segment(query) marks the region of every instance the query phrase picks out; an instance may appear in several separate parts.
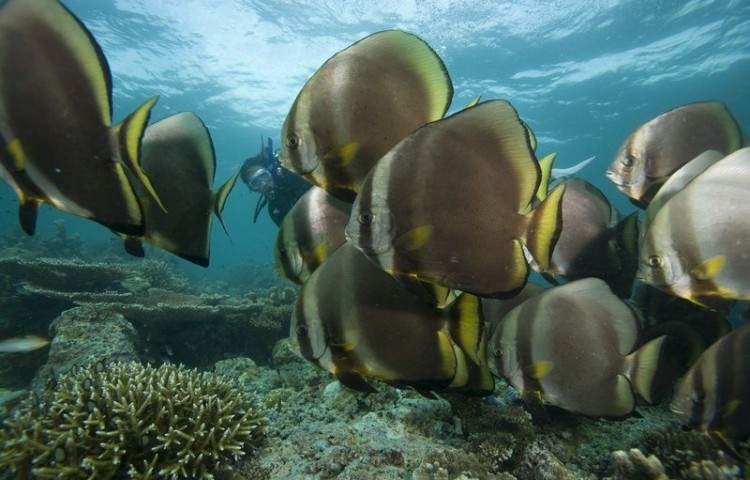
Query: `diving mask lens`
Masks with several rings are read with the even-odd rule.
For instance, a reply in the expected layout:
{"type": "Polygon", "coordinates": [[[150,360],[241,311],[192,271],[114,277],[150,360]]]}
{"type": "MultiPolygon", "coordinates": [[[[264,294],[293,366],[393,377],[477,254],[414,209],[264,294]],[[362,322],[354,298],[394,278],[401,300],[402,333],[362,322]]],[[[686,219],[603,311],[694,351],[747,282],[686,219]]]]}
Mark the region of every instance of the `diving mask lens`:
{"type": "Polygon", "coordinates": [[[272,177],[270,172],[266,168],[261,168],[251,176],[247,183],[250,189],[254,191],[260,191],[264,190],[268,188],[272,185],[272,177]]]}

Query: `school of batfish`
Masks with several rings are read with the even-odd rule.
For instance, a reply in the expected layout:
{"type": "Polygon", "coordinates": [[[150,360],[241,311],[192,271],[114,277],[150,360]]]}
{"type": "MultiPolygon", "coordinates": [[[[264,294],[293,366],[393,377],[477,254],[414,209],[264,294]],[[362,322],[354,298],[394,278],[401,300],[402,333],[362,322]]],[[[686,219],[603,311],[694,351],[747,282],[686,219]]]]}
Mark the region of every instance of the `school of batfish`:
{"type": "MultiPolygon", "coordinates": [[[[488,396],[500,377],[516,388],[527,402],[547,404],[592,417],[620,417],[630,414],[638,404],[671,398],[671,407],[690,427],[702,429],[732,445],[750,438],[750,323],[730,325],[729,311],[750,298],[750,149],[739,125],[723,102],[705,101],[680,106],[641,125],[626,138],[605,175],[641,210],[622,216],[593,184],[552,166],[556,154],[538,156],[536,136],[507,99],[475,100],[449,116],[454,87],[444,62],[422,38],[400,30],[386,30],[367,36],[332,56],[308,80],[294,100],[281,130],[281,164],[314,185],[284,218],[275,245],[277,271],[302,287],[291,320],[290,345],[296,352],[352,388],[371,392],[379,381],[432,396],[441,389],[488,396]],[[553,286],[527,281],[533,270],[553,286]]],[[[236,175],[214,191],[215,156],[209,131],[194,113],[185,112],[148,124],[155,97],[113,126],[110,70],[102,51],[87,28],[57,0],[6,0],[0,4],[0,70],[0,100],[0,175],[18,194],[20,227],[33,235],[40,203],[101,223],[123,237],[127,252],[142,256],[144,241],[199,264],[208,265],[212,212],[219,217],[236,175]]],[[[23,348],[11,341],[4,351],[23,348]]]]}

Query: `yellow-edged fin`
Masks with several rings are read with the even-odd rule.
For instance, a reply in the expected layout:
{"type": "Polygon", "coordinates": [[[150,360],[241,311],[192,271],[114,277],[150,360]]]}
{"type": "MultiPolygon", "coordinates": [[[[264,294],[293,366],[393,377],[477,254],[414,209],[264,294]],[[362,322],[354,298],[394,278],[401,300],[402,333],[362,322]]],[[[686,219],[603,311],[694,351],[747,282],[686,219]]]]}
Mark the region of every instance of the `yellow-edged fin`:
{"type": "Polygon", "coordinates": [[[423,40],[411,34],[397,30],[390,30],[380,35],[379,40],[386,43],[389,49],[394,48],[409,60],[418,77],[422,79],[424,88],[430,93],[431,103],[429,107],[429,121],[434,121],[443,118],[451,103],[453,95],[453,85],[445,65],[435,51],[423,40]]]}
{"type": "Polygon", "coordinates": [[[421,249],[428,242],[432,235],[434,228],[432,225],[422,225],[406,232],[394,241],[394,246],[400,250],[409,251],[413,251],[421,249]]]}
{"type": "Polygon", "coordinates": [[[524,373],[530,378],[532,378],[536,380],[540,380],[547,376],[551,372],[554,367],[553,362],[549,361],[538,361],[529,365],[524,369],[524,373]]]}
{"type": "Polygon", "coordinates": [[[464,109],[470,108],[476,106],[481,100],[481,96],[477,96],[471,100],[465,105],[464,109]]]}
{"type": "Polygon", "coordinates": [[[481,317],[481,303],[478,297],[464,292],[454,303],[451,309],[451,325],[450,332],[453,339],[468,357],[471,362],[480,365],[484,363],[484,359],[478,357],[481,343],[483,336],[484,321],[481,317]]]}
{"type": "Polygon", "coordinates": [[[342,144],[336,148],[326,152],[323,156],[325,163],[331,166],[343,167],[349,165],[356,156],[360,148],[360,144],[356,142],[342,144]]]}
{"type": "Polygon", "coordinates": [[[240,175],[240,171],[238,171],[233,175],[217,190],[213,192],[213,200],[212,204],[214,213],[217,217],[225,233],[229,236],[222,214],[228,196],[235,184],[237,179],[240,175]]]}
{"type": "Polygon", "coordinates": [[[630,372],[626,373],[636,393],[648,402],[652,404],[652,396],[651,394],[652,386],[661,355],[662,348],[667,336],[664,335],[650,341],[626,357],[626,364],[630,372]]]}
{"type": "Polygon", "coordinates": [[[146,191],[155,199],[157,203],[164,212],[168,212],[166,209],[150,181],[140,165],[140,157],[141,141],[150,116],[151,110],[160,97],[156,96],[149,99],[128,116],[123,122],[115,127],[119,144],[119,148],[122,161],[143,186],[146,191]]]}
{"type": "Polygon", "coordinates": [[[7,143],[5,147],[7,153],[10,158],[13,169],[17,172],[21,172],[25,169],[26,157],[20,139],[15,139],[7,143]]]}
{"type": "Polygon", "coordinates": [[[439,345],[441,362],[440,371],[445,373],[445,377],[455,377],[457,368],[458,361],[454,350],[454,346],[449,333],[443,330],[439,330],[437,333],[437,340],[439,345]]]}
{"type": "Polygon", "coordinates": [[[623,415],[625,415],[633,411],[635,407],[635,399],[633,395],[633,388],[627,378],[622,375],[617,375],[616,379],[614,400],[612,410],[619,412],[623,415]]]}
{"type": "Polygon", "coordinates": [[[533,131],[528,125],[527,123],[522,120],[521,121],[521,122],[526,132],[527,138],[529,145],[530,146],[532,151],[536,151],[537,145],[537,140],[533,131]]]}
{"type": "Polygon", "coordinates": [[[557,153],[553,152],[545,156],[538,161],[541,171],[541,180],[535,197],[541,202],[547,195],[551,178],[552,166],[556,157],[557,153]]]}
{"type": "Polygon", "coordinates": [[[542,272],[549,270],[552,252],[559,236],[562,222],[561,217],[562,200],[565,188],[563,183],[552,189],[544,200],[529,213],[530,219],[525,244],[542,272]]]}
{"type": "Polygon", "coordinates": [[[726,255],[717,255],[710,258],[703,262],[699,265],[690,270],[690,275],[697,280],[713,280],[723,268],[726,261],[726,255]]]}
{"type": "Polygon", "coordinates": [[[466,386],[469,380],[469,368],[466,361],[465,352],[457,345],[453,344],[453,351],[456,361],[456,366],[455,373],[449,387],[454,388],[458,387],[458,388],[466,386]]]}

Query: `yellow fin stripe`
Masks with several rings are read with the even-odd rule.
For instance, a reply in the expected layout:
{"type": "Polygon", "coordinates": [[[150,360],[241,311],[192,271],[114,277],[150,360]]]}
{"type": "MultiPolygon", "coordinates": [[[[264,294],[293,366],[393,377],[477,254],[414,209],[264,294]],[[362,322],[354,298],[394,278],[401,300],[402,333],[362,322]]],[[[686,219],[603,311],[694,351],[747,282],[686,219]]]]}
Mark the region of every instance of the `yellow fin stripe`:
{"type": "Polygon", "coordinates": [[[554,366],[553,362],[549,361],[538,361],[531,364],[526,370],[527,375],[533,379],[540,380],[546,377],[552,370],[554,366]]]}
{"type": "Polygon", "coordinates": [[[690,270],[690,275],[699,280],[713,280],[723,268],[726,262],[726,255],[718,255],[713,257],[712,257],[690,270]]]}
{"type": "Polygon", "coordinates": [[[156,96],[149,99],[145,102],[126,118],[121,124],[116,127],[120,149],[121,159],[131,172],[140,182],[146,190],[154,199],[163,211],[168,212],[156,192],[153,186],[140,165],[140,151],[143,134],[148,122],[151,110],[159,98],[156,96]]]}
{"type": "Polygon", "coordinates": [[[238,171],[228,179],[214,194],[214,200],[213,204],[214,212],[218,219],[225,233],[229,236],[222,214],[228,196],[235,184],[237,179],[240,175],[240,171],[238,171]]]}
{"type": "Polygon", "coordinates": [[[26,157],[20,139],[15,139],[6,144],[6,150],[10,157],[12,163],[13,169],[17,172],[22,172],[25,168],[26,157]]]}
{"type": "Polygon", "coordinates": [[[537,199],[542,200],[547,196],[550,180],[551,182],[551,174],[553,162],[556,158],[557,153],[554,152],[547,155],[538,161],[541,171],[541,175],[542,175],[540,184],[536,194],[537,199]]]}
{"type": "Polygon", "coordinates": [[[456,341],[473,363],[480,365],[483,363],[483,359],[479,358],[479,353],[483,330],[483,321],[480,317],[481,311],[479,298],[474,295],[463,293],[456,302],[458,311],[458,324],[456,329],[457,337],[456,341]]]}
{"type": "Polygon", "coordinates": [[[395,246],[402,250],[413,251],[421,249],[429,240],[433,232],[434,228],[432,225],[422,225],[406,232],[394,242],[395,246]]]}
{"type": "Polygon", "coordinates": [[[527,233],[526,245],[539,266],[540,270],[544,271],[549,269],[553,249],[559,235],[561,224],[561,206],[565,185],[561,184],[556,187],[550,192],[543,202],[527,215],[531,215],[531,219],[527,233]]]}

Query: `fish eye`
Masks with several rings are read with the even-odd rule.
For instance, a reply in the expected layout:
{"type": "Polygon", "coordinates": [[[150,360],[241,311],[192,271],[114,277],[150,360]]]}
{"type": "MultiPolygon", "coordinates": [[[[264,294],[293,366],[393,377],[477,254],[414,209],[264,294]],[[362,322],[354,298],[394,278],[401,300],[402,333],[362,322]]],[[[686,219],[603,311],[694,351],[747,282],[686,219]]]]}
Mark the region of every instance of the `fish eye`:
{"type": "Polygon", "coordinates": [[[625,168],[629,168],[633,166],[635,162],[635,157],[631,154],[627,154],[623,160],[622,159],[622,164],[625,168]]]}
{"type": "Polygon", "coordinates": [[[293,150],[298,148],[300,144],[300,140],[298,136],[294,133],[290,133],[286,138],[285,144],[289,149],[293,149],[293,150]]]}
{"type": "Polygon", "coordinates": [[[304,324],[300,324],[296,326],[295,331],[297,335],[303,336],[307,334],[308,329],[306,325],[304,324]]]}
{"type": "Polygon", "coordinates": [[[705,402],[706,397],[705,393],[701,392],[696,392],[692,397],[691,399],[694,404],[701,404],[705,402]]]}
{"type": "Polygon", "coordinates": [[[493,351],[493,355],[496,357],[501,357],[502,355],[502,349],[500,348],[494,348],[493,351]]]}
{"type": "Polygon", "coordinates": [[[364,226],[369,226],[372,222],[374,218],[374,217],[371,211],[367,210],[364,210],[358,215],[357,219],[360,224],[364,226]]]}
{"type": "Polygon", "coordinates": [[[648,265],[653,268],[660,267],[662,264],[662,260],[660,256],[654,255],[650,257],[649,257],[647,261],[648,265]]]}

